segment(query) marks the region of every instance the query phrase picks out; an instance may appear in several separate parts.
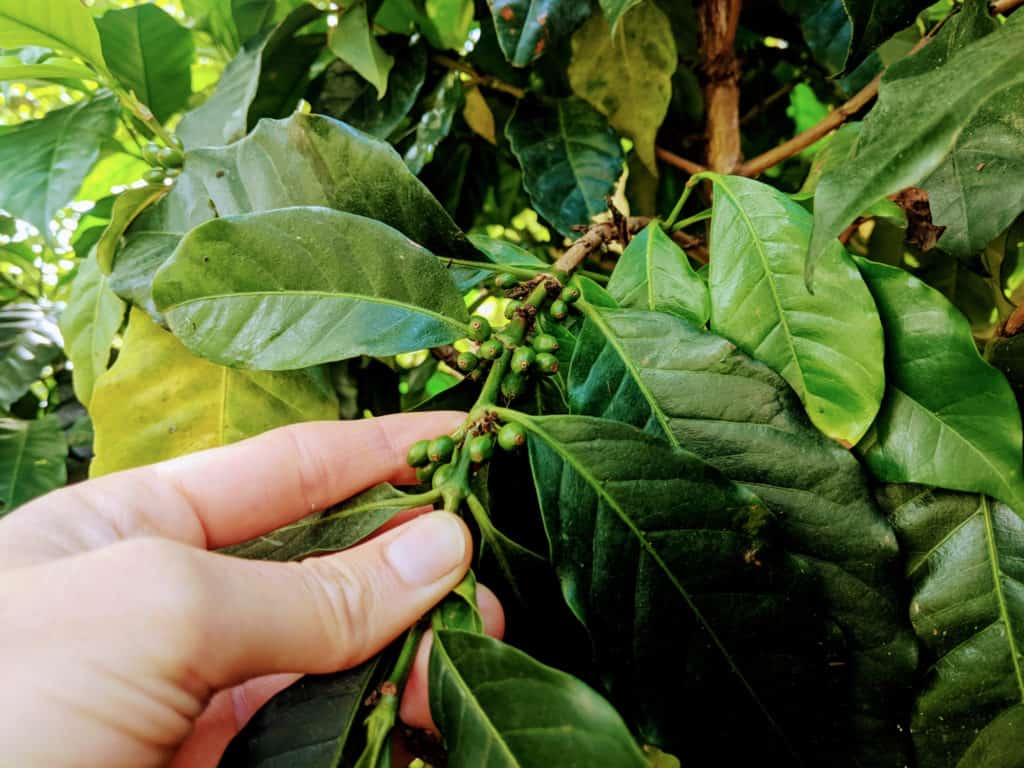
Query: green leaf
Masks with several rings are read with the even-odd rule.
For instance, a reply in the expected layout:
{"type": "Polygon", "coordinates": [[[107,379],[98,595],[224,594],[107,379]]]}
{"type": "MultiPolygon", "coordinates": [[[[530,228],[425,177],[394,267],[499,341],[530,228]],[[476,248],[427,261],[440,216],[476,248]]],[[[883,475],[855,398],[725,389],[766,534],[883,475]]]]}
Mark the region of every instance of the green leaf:
{"type": "Polygon", "coordinates": [[[417,124],[414,142],[404,154],[405,161],[411,171],[418,175],[426,164],[431,161],[438,146],[450,133],[453,120],[463,102],[463,88],[457,72],[453,72],[447,74],[441,81],[431,96],[429,107],[425,110],[417,124]]]}
{"type": "Polygon", "coordinates": [[[911,727],[920,768],[944,768],[948,766],[1012,766],[1020,761],[1020,720],[1024,707],[1024,676],[1020,667],[1024,645],[1024,610],[1020,598],[1024,552],[1024,523],[1011,509],[984,496],[945,492],[917,486],[889,486],[880,491],[880,500],[888,509],[907,554],[907,576],[913,588],[910,616],[925,654],[926,672],[913,709],[911,727]]]}
{"type": "Polygon", "coordinates": [[[631,240],[619,259],[607,287],[608,291],[622,308],[641,308],[675,314],[701,327],[707,324],[711,312],[708,286],[693,269],[685,253],[665,232],[661,225],[656,222],[647,226],[631,240]]]}
{"type": "MultiPolygon", "coordinates": [[[[265,68],[274,73],[273,59],[283,55],[289,64],[288,70],[298,68],[301,72],[294,73],[276,72],[275,76],[291,89],[296,83],[304,85],[304,77],[317,51],[306,51],[298,43],[295,36],[300,29],[318,18],[323,13],[310,4],[303,4],[290,14],[273,30],[246,43],[224,70],[214,93],[204,104],[186,113],[175,132],[188,149],[223,146],[242,139],[258,118],[263,116],[253,105],[259,95],[262,74],[265,68]]],[[[286,115],[292,111],[301,94],[297,93],[285,110],[286,115]]]]}
{"type": "Polygon", "coordinates": [[[79,401],[88,408],[96,378],[107,370],[112,342],[123,321],[126,305],[109,287],[107,278],[98,267],[94,258],[87,258],[79,261],[79,271],[72,284],[69,301],[60,318],[60,329],[64,337],[65,351],[73,366],[73,382],[75,395],[79,401]]]}
{"type": "Polygon", "coordinates": [[[449,595],[444,598],[441,603],[434,608],[431,614],[431,623],[435,630],[453,629],[480,634],[484,634],[484,622],[477,604],[477,583],[474,573],[470,570],[463,579],[449,595]]]}
{"type": "Polygon", "coordinates": [[[419,17],[421,30],[435,48],[459,50],[465,45],[473,23],[474,3],[470,0],[426,0],[421,5],[423,10],[419,17]]]}
{"type": "Polygon", "coordinates": [[[67,479],[65,461],[68,449],[64,433],[56,416],[48,415],[35,420],[27,421],[0,417],[0,516],[8,513],[25,502],[64,485],[67,479]]]}
{"type": "Polygon", "coordinates": [[[843,71],[849,49],[851,33],[850,23],[843,0],[782,0],[782,8],[799,19],[801,30],[808,47],[819,62],[823,64],[830,73],[843,71]]]}
{"type": "MultiPolygon", "coordinates": [[[[531,253],[506,240],[480,235],[469,235],[470,242],[492,263],[513,266],[520,266],[538,269],[543,267],[547,264],[531,253]]],[[[484,280],[494,276],[496,272],[491,269],[475,269],[463,266],[452,266],[449,271],[460,291],[467,292],[484,280]]]]}
{"type": "Polygon", "coordinates": [[[96,75],[92,70],[76,61],[71,59],[57,58],[50,58],[38,64],[23,64],[17,56],[2,56],[0,60],[0,81],[17,81],[79,79],[96,80],[96,75]]]}
{"type": "Polygon", "coordinates": [[[117,99],[108,93],[48,113],[43,118],[0,129],[0,165],[4,170],[4,184],[0,186],[0,207],[12,215],[29,222],[48,237],[50,222],[58,210],[72,200],[89,171],[99,156],[101,144],[110,138],[116,126],[119,110],[117,99]]]}
{"type": "Polygon", "coordinates": [[[99,37],[89,8],[76,0],[0,0],[0,38],[5,48],[17,48],[25,46],[39,46],[64,52],[80,57],[97,69],[100,74],[105,74],[106,67],[99,37]]]}
{"type": "Polygon", "coordinates": [[[388,84],[388,75],[394,64],[394,58],[381,48],[372,30],[365,2],[357,2],[346,9],[339,19],[336,27],[330,39],[331,50],[341,59],[351,65],[358,73],[375,87],[379,99],[384,97],[388,84]]]}
{"type": "Polygon", "coordinates": [[[0,409],[6,410],[28,390],[32,383],[39,379],[43,370],[61,355],[62,340],[56,322],[55,312],[52,307],[34,303],[17,303],[0,306],[0,409]]]}
{"type": "Polygon", "coordinates": [[[629,12],[612,31],[604,17],[596,13],[572,36],[572,60],[568,69],[568,76],[574,93],[607,117],[611,126],[621,134],[632,139],[640,161],[654,178],[659,174],[655,154],[655,138],[668,110],[672,93],[672,78],[679,60],[669,18],[650,0],[646,1],[629,12]],[[614,60],[614,68],[607,65],[614,60]]]}
{"type": "Polygon", "coordinates": [[[643,0],[599,0],[599,4],[604,15],[607,19],[612,33],[616,32],[620,20],[630,9],[639,4],[643,0]]]}
{"type": "Polygon", "coordinates": [[[110,284],[120,295],[159,317],[149,291],[156,269],[169,258],[183,234],[211,218],[295,206],[326,206],[381,220],[437,254],[478,260],[478,253],[427,189],[412,175],[393,148],[330,118],[298,113],[283,121],[263,120],[248,137],[230,146],[187,152],[184,172],[176,181],[172,191],[163,201],[144,212],[126,233],[124,244],[116,256],[110,284]]]}
{"type": "Polygon", "coordinates": [[[967,129],[982,109],[997,109],[1017,86],[1024,85],[1024,21],[1013,16],[1001,29],[963,48],[951,55],[943,66],[920,73],[901,77],[898,66],[883,79],[876,105],[864,121],[853,158],[823,175],[816,191],[813,234],[808,259],[808,270],[849,223],[878,199],[920,183],[947,162],[962,138],[968,142],[967,129]],[[942,100],[935,100],[935,93],[942,93],[942,100]]]}
{"type": "Polygon", "coordinates": [[[505,56],[514,66],[525,67],[533,62],[554,45],[558,45],[582,21],[590,14],[590,5],[576,0],[496,0],[489,4],[500,47],[505,56]]]}
{"type": "Polygon", "coordinates": [[[163,122],[186,105],[191,95],[191,65],[195,55],[192,34],[156,5],[146,4],[129,8],[110,10],[96,21],[104,51],[112,73],[128,91],[132,91],[152,112],[158,121],[163,122]]]}
{"type": "MultiPolygon", "coordinates": [[[[893,725],[903,714],[899,691],[908,686],[916,663],[916,646],[905,625],[905,610],[894,587],[898,553],[893,533],[874,503],[860,465],[851,454],[823,436],[808,422],[799,401],[780,376],[715,334],[699,330],[678,317],[645,311],[598,308],[580,301],[586,320],[568,373],[571,411],[623,421],[695,452],[734,481],[745,484],[778,515],[782,546],[813,576],[815,587],[804,603],[809,614],[823,613],[838,625],[846,647],[836,652],[834,671],[846,670],[848,674],[836,679],[826,707],[805,692],[782,704],[796,710],[795,721],[821,717],[833,746],[843,741],[838,734],[852,731],[850,753],[864,765],[890,765],[901,757],[900,737],[893,725]],[[805,705],[815,706],[815,712],[799,711],[805,705]]],[[[790,669],[772,671],[770,664],[765,673],[770,689],[789,679],[790,669]]],[[[714,733],[726,734],[724,722],[711,717],[710,755],[721,745],[714,733]]],[[[677,713],[667,712],[665,729],[671,732],[677,713]]]]}
{"type": "Polygon", "coordinates": [[[391,355],[446,344],[466,336],[467,315],[463,299],[439,259],[382,222],[325,208],[298,207],[215,219],[191,231],[155,276],[152,295],[173,332],[195,353],[219,363],[268,370],[296,369],[362,355],[391,355]]]}
{"type": "Polygon", "coordinates": [[[523,183],[535,208],[565,236],[571,236],[575,225],[589,223],[594,216],[607,210],[606,196],[611,194],[623,168],[623,153],[617,137],[600,114],[582,100],[571,98],[557,101],[551,106],[521,102],[505,129],[512,148],[523,169],[523,183]]]}
{"type": "Polygon", "coordinates": [[[849,47],[844,67],[848,71],[865,59],[868,55],[893,35],[911,24],[919,12],[932,5],[931,0],[842,0],[851,27],[849,47]]]}
{"type": "Polygon", "coordinates": [[[324,511],[318,512],[302,520],[250,541],[221,549],[222,553],[250,559],[277,561],[301,560],[311,555],[342,550],[351,547],[379,529],[401,511],[425,505],[423,500],[402,492],[387,483],[382,483],[324,511]]]}
{"type": "Polygon", "coordinates": [[[94,476],[161,461],[191,452],[221,446],[291,423],[336,418],[338,406],[333,391],[318,370],[280,373],[243,371],[220,367],[190,354],[173,335],[159,327],[140,309],[132,309],[119,356],[112,367],[97,379],[89,407],[95,430],[95,457],[89,472],[94,476]]]}
{"type": "Polygon", "coordinates": [[[1004,377],[979,356],[967,320],[937,291],[898,268],[858,259],[858,264],[878,306],[885,327],[887,382],[886,396],[874,428],[858,448],[874,475],[885,482],[911,482],[990,495],[1007,503],[1024,515],[1024,482],[1021,419],[1012,390],[1004,377]]]}
{"type": "Polygon", "coordinates": [[[813,423],[829,437],[849,447],[859,441],[877,415],[884,388],[882,327],[872,297],[842,245],[833,242],[821,256],[823,267],[811,294],[801,277],[812,225],[812,215],[784,194],[764,184],[739,177],[711,176],[716,188],[710,236],[711,327],[781,374],[799,395],[813,423]]]}
{"type": "Polygon", "coordinates": [[[126,230],[141,213],[160,200],[169,192],[169,188],[162,184],[147,184],[146,186],[129,188],[118,195],[114,202],[110,221],[97,243],[96,258],[99,268],[103,274],[109,275],[112,270],[115,253],[126,230]]]}
{"type": "Polygon", "coordinates": [[[337,768],[350,740],[359,738],[357,725],[364,701],[370,694],[377,676],[381,657],[377,656],[356,668],[334,674],[306,676],[276,695],[258,711],[229,745],[219,764],[219,768],[273,768],[281,766],[300,766],[304,768],[337,768]]]}
{"type": "Polygon", "coordinates": [[[600,695],[573,677],[538,662],[522,652],[495,639],[463,631],[443,630],[435,632],[430,661],[430,709],[446,743],[449,768],[521,768],[527,766],[575,765],[608,768],[646,768],[646,761],[619,715],[600,695]]]}
{"type": "Polygon", "coordinates": [[[392,49],[396,60],[389,76],[387,93],[378,100],[376,90],[351,67],[340,61],[332,65],[326,73],[324,87],[314,110],[340,120],[379,139],[386,139],[398,126],[413,107],[424,83],[426,72],[426,46],[421,43],[406,48],[392,49]]]}

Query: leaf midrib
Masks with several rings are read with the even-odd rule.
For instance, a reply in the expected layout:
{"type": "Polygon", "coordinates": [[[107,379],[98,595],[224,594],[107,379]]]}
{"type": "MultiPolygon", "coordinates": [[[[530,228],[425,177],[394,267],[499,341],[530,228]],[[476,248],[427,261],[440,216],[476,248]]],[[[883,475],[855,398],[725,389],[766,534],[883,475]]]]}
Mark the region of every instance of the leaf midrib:
{"type": "Polygon", "coordinates": [[[537,425],[536,421],[517,413],[516,418],[528,428],[544,439],[546,444],[577,472],[594,490],[597,495],[605,500],[636,538],[645,552],[650,556],[683,599],[751,698],[773,729],[792,752],[790,742],[774,718],[769,712],[723,643],[672,570],[668,566],[651,544],[644,534],[614,498],[608,494],[604,486],[584,467],[574,460],[571,454],[561,450],[559,442],[537,425]]]}
{"type": "Polygon", "coordinates": [[[999,561],[999,554],[996,547],[992,513],[988,498],[982,494],[980,501],[980,510],[984,518],[986,533],[986,538],[993,580],[993,588],[995,593],[1000,619],[1005,627],[1014,673],[1022,703],[1024,703],[1024,677],[1022,673],[1017,644],[1013,625],[1010,618],[1002,583],[1001,578],[1002,571],[999,561]]]}

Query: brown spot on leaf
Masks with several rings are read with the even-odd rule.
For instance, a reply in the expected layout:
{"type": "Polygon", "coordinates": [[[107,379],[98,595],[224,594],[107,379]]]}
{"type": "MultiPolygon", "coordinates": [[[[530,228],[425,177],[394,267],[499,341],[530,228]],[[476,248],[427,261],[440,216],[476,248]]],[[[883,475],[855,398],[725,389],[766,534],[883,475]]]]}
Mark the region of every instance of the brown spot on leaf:
{"type": "Polygon", "coordinates": [[[938,240],[945,230],[946,226],[937,226],[933,224],[927,191],[919,188],[909,187],[889,198],[902,208],[906,213],[908,224],[906,235],[906,242],[918,248],[923,252],[934,248],[938,240]]]}
{"type": "Polygon", "coordinates": [[[979,172],[983,171],[987,164],[984,162],[980,163],[976,166],[976,171],[979,172]]]}
{"type": "Polygon", "coordinates": [[[512,8],[508,6],[506,6],[501,9],[499,13],[502,19],[506,21],[511,21],[515,18],[515,14],[512,8]]]}
{"type": "Polygon", "coordinates": [[[534,56],[540,56],[544,49],[546,44],[546,40],[542,37],[538,41],[534,49],[534,56]]]}

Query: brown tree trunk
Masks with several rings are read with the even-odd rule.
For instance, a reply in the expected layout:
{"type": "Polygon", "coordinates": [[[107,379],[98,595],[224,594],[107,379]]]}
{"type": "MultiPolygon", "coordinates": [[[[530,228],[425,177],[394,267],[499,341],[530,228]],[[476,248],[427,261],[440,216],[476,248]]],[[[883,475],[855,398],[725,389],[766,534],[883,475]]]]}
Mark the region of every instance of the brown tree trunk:
{"type": "Polygon", "coordinates": [[[734,43],[743,0],[702,0],[698,8],[705,89],[706,128],[708,143],[707,164],[712,170],[723,173],[732,173],[740,166],[742,161],[740,136],[739,91],[740,66],[734,52],[734,43]]]}

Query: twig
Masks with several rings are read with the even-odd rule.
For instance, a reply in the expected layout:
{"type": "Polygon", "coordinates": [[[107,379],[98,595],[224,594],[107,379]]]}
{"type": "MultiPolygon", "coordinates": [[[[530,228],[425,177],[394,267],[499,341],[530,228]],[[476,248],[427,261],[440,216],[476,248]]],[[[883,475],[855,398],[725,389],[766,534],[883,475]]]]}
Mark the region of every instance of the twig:
{"type": "Polygon", "coordinates": [[[780,99],[785,97],[795,88],[796,82],[794,81],[785,84],[770,94],[753,107],[745,114],[741,117],[740,122],[741,126],[745,125],[780,99]]]}
{"type": "MultiPolygon", "coordinates": [[[[553,265],[553,271],[565,274],[573,272],[592,253],[600,249],[606,244],[618,238],[618,227],[612,222],[601,222],[589,226],[580,238],[575,241],[553,265]]],[[[693,258],[700,263],[707,263],[708,258],[701,239],[681,231],[671,232],[671,238],[693,258]]],[[[628,217],[627,222],[628,232],[632,235],[640,231],[652,221],[652,217],[628,217]]]]}
{"type": "Polygon", "coordinates": [[[703,0],[697,9],[701,35],[702,68],[705,81],[706,131],[708,142],[707,164],[713,171],[732,174],[742,161],[739,116],[739,88],[740,68],[734,45],[743,0],[703,0]]]}
{"type": "Polygon", "coordinates": [[[472,83],[481,86],[508,94],[518,99],[524,98],[527,93],[526,89],[507,83],[494,76],[482,74],[469,64],[443,55],[438,54],[432,57],[434,62],[446,68],[468,74],[472,83]]]}
{"type": "Polygon", "coordinates": [[[661,147],[656,147],[655,151],[657,158],[668,164],[680,169],[691,175],[708,170],[705,166],[680,156],[672,152],[661,147]]]}
{"type": "Polygon", "coordinates": [[[989,6],[990,13],[994,15],[998,14],[1007,15],[1011,13],[1018,8],[1024,5],[1024,0],[993,0],[989,6]]]}
{"type": "MultiPolygon", "coordinates": [[[[739,169],[740,174],[753,177],[797,154],[846,122],[877,96],[881,80],[885,73],[882,72],[850,99],[835,109],[815,125],[774,148],[744,163],[739,169]]],[[[933,27],[906,55],[911,57],[932,40],[949,18],[956,13],[959,7],[955,5],[953,10],[933,27]]],[[[1024,4],[1024,0],[1014,0],[1018,5],[1024,4]]]]}

